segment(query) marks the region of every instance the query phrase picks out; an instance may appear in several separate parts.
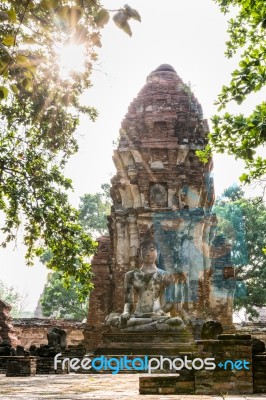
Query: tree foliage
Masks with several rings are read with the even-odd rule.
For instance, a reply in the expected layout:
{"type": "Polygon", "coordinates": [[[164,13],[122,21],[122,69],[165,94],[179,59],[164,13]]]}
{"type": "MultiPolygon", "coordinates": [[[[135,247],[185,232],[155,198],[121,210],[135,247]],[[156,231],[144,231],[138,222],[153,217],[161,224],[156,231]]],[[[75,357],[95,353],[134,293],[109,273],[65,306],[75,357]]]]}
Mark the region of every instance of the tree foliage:
{"type": "MultiPolygon", "coordinates": [[[[97,57],[95,49],[101,46],[101,30],[109,20],[111,14],[99,4],[99,0],[3,0],[0,6],[0,150],[0,209],[5,213],[5,220],[1,227],[5,237],[2,247],[13,240],[20,225],[24,226],[24,242],[28,250],[26,256],[29,265],[33,264],[34,257],[39,256],[48,248],[52,256],[47,264],[48,268],[60,271],[66,280],[72,276],[83,285],[85,297],[90,287],[89,282],[91,273],[88,258],[95,250],[96,245],[80,224],[77,210],[69,204],[66,192],[71,188],[71,181],[62,174],[68,158],[78,150],[75,132],[79,122],[79,113],[85,113],[94,121],[98,112],[92,107],[80,105],[79,95],[91,85],[90,77],[93,64],[97,57]],[[58,61],[60,48],[72,44],[83,46],[86,58],[83,72],[71,71],[67,79],[62,78],[58,61]]],[[[120,28],[124,29],[130,19],[140,20],[139,14],[128,5],[115,12],[125,16],[124,23],[120,22],[120,28]]]]}
{"type": "Polygon", "coordinates": [[[107,217],[110,213],[111,206],[110,191],[110,184],[103,184],[101,187],[103,191],[92,194],[86,194],[80,198],[81,202],[79,206],[80,216],[80,221],[86,232],[94,237],[96,237],[108,234],[107,223],[107,217]]]}
{"type": "MultiPolygon", "coordinates": [[[[60,318],[65,318],[82,319],[86,317],[88,301],[81,293],[83,293],[83,285],[71,278],[68,286],[66,287],[60,273],[55,272],[55,273],[49,275],[44,290],[41,301],[42,309],[44,315],[49,317],[54,316],[60,318]]],[[[111,206],[110,195],[110,184],[105,183],[101,185],[101,192],[97,192],[96,194],[86,194],[80,198],[81,202],[79,206],[79,220],[86,233],[95,237],[102,235],[108,234],[107,225],[107,215],[109,215],[111,206]]],[[[41,261],[46,265],[52,257],[51,252],[47,251],[41,257],[41,261]]]]}
{"type": "MultiPolygon", "coordinates": [[[[234,57],[238,50],[242,51],[238,68],[232,72],[230,84],[223,86],[216,103],[219,111],[223,109],[232,101],[242,104],[248,95],[259,91],[265,86],[266,80],[266,5],[265,0],[214,0],[219,6],[222,12],[226,14],[233,10],[237,15],[230,19],[228,27],[229,39],[226,43],[227,49],[225,53],[228,58],[234,57]]],[[[236,158],[244,160],[248,172],[243,174],[240,179],[244,182],[249,182],[253,179],[261,178],[266,172],[266,159],[257,155],[257,148],[266,144],[266,103],[262,102],[256,106],[253,112],[247,116],[243,114],[233,115],[227,111],[224,115],[215,115],[212,119],[213,125],[213,129],[209,137],[209,143],[204,152],[198,152],[202,159],[206,160],[212,150],[223,153],[226,152],[235,156],[236,158]]]]}
{"type": "Polygon", "coordinates": [[[63,285],[62,278],[58,272],[53,272],[48,275],[47,282],[44,289],[41,299],[42,312],[44,316],[49,317],[82,320],[87,317],[88,301],[79,301],[77,293],[81,291],[80,284],[76,282],[72,277],[70,280],[70,285],[68,289],[63,285]]]}
{"type": "Polygon", "coordinates": [[[22,294],[17,292],[14,287],[10,287],[5,284],[4,283],[4,282],[0,280],[0,299],[4,301],[9,304],[12,308],[10,314],[11,316],[15,318],[19,318],[32,317],[32,313],[25,311],[26,308],[28,304],[28,298],[27,294],[22,294]]]}
{"type": "Polygon", "coordinates": [[[266,208],[263,202],[259,198],[246,199],[241,189],[235,186],[228,189],[224,192],[223,196],[216,201],[214,211],[218,216],[220,229],[232,243],[232,261],[236,271],[237,281],[237,287],[235,297],[235,309],[238,310],[244,307],[252,315],[256,315],[255,307],[261,307],[266,305],[266,257],[265,246],[266,216],[266,208]]]}

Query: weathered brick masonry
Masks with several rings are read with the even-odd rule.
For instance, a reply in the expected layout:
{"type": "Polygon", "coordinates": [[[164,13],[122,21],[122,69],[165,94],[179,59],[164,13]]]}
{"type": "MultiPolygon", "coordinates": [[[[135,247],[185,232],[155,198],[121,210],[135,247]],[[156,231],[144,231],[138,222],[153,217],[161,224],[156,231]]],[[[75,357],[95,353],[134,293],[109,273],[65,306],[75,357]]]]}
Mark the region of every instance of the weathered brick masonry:
{"type": "Polygon", "coordinates": [[[153,236],[160,247],[159,267],[171,273],[176,266],[187,276],[187,283],[182,286],[183,300],[180,300],[177,286],[172,300],[175,304],[172,315],[181,315],[186,313],[196,319],[219,319],[225,327],[232,327],[232,302],[235,278],[230,258],[230,247],[224,238],[216,235],[217,219],[211,212],[214,199],[213,179],[211,175],[212,167],[212,159],[204,165],[196,155],[196,151],[204,148],[207,142],[208,124],[204,118],[201,106],[189,87],[185,84],[170,65],[162,65],[148,76],[146,84],[130,105],[121,126],[119,143],[113,157],[117,172],[112,179],[111,195],[113,204],[109,221],[110,238],[104,237],[99,240],[99,250],[92,262],[94,289],[91,293],[87,327],[84,332],[86,349],[93,352],[100,344],[105,318],[111,313],[118,315],[122,312],[124,304],[124,277],[126,272],[140,266],[140,242],[147,236],[153,236]]]}

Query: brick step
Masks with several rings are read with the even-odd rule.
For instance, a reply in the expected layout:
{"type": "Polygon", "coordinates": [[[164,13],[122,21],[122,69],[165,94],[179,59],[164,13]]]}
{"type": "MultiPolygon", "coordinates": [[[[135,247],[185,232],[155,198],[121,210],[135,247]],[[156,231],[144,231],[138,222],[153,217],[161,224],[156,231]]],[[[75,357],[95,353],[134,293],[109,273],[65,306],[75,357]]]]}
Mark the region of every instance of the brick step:
{"type": "Polygon", "coordinates": [[[259,354],[253,355],[254,362],[255,361],[260,361],[258,362],[265,361],[266,361],[266,353],[261,353],[263,354],[259,354]]]}
{"type": "Polygon", "coordinates": [[[260,379],[264,379],[262,380],[266,381],[266,370],[265,368],[263,369],[254,371],[253,369],[253,372],[254,380],[258,380],[259,381],[260,379]]]}
{"type": "Polygon", "coordinates": [[[176,333],[170,332],[167,333],[163,332],[123,332],[120,331],[116,332],[104,332],[103,335],[104,337],[103,342],[107,341],[108,342],[123,343],[127,342],[128,343],[134,342],[141,343],[159,343],[163,344],[168,343],[194,343],[194,339],[193,335],[189,332],[176,333]]]}
{"type": "Polygon", "coordinates": [[[266,393],[266,386],[265,384],[260,386],[259,385],[255,385],[254,383],[254,393],[257,394],[262,393],[262,394],[266,393]]]}
{"type": "Polygon", "coordinates": [[[109,343],[111,344],[99,346],[98,350],[97,348],[94,354],[107,355],[113,355],[111,354],[124,355],[136,354],[147,355],[166,356],[168,355],[175,356],[181,353],[189,353],[193,351],[195,347],[191,344],[187,343],[182,344],[178,343],[168,343],[164,345],[155,343],[150,343],[143,347],[143,343],[109,343]]]}
{"type": "Polygon", "coordinates": [[[166,374],[168,375],[163,375],[139,377],[139,393],[148,395],[149,394],[191,394],[195,393],[195,386],[193,381],[189,382],[181,382],[179,378],[179,374],[166,374]]]}

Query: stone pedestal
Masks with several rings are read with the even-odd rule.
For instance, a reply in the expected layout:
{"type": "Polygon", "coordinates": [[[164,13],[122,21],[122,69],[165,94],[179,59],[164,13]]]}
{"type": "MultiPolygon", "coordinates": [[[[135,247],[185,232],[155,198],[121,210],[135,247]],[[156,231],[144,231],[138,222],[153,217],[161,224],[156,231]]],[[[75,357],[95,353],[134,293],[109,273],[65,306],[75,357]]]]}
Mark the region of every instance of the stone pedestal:
{"type": "Polygon", "coordinates": [[[13,356],[8,359],[6,376],[9,377],[31,376],[33,376],[36,374],[37,358],[35,357],[21,357],[13,356]]]}
{"type": "Polygon", "coordinates": [[[191,333],[187,332],[179,332],[175,333],[171,332],[124,332],[120,330],[104,331],[102,340],[98,348],[96,349],[95,354],[106,355],[146,355],[161,356],[171,355],[173,356],[180,353],[185,353],[193,351],[194,347],[194,339],[191,333]]]}

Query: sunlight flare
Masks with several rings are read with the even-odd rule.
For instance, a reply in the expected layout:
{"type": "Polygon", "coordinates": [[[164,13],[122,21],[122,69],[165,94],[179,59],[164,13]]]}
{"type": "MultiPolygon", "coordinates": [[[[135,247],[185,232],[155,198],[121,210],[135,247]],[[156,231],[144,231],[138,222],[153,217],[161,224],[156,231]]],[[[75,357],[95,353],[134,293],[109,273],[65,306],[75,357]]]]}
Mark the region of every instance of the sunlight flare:
{"type": "Polygon", "coordinates": [[[69,43],[71,44],[64,45],[59,49],[58,54],[60,70],[60,75],[62,79],[68,79],[71,74],[76,72],[80,73],[84,72],[85,68],[85,60],[86,54],[84,45],[80,45],[73,43],[69,43]]]}

